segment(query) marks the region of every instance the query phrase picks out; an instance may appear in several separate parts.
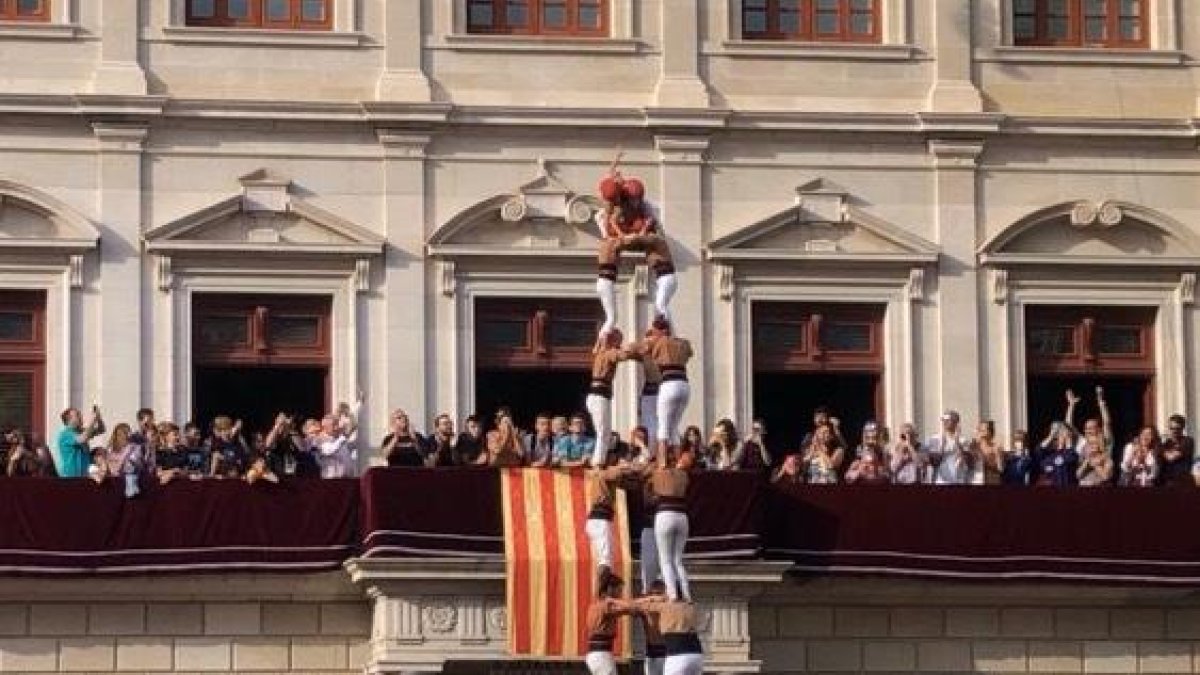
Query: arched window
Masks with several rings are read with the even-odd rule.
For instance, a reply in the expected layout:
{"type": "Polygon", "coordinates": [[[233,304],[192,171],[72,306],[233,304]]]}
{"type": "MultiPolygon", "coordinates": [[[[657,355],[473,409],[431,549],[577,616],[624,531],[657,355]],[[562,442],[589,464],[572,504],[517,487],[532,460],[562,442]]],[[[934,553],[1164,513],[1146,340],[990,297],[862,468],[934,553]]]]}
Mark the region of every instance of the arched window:
{"type": "Polygon", "coordinates": [[[329,30],[332,26],[332,0],[186,0],[186,22],[188,26],[233,27],[313,30],[329,30]]]}
{"type": "Polygon", "coordinates": [[[599,37],[607,36],[609,31],[609,0],[466,0],[467,28],[469,33],[490,34],[560,35],[599,37]]]}
{"type": "Polygon", "coordinates": [[[1021,46],[1052,46],[1118,48],[1143,48],[1149,46],[1148,31],[1148,0],[1013,0],[1013,35],[1015,44],[1021,46]]]}
{"type": "Polygon", "coordinates": [[[845,42],[878,42],[880,38],[880,0],[742,0],[742,33],[744,39],[845,42]]]}
{"type": "Polygon", "coordinates": [[[50,13],[49,0],[0,0],[0,20],[7,21],[48,21],[50,13]]]}

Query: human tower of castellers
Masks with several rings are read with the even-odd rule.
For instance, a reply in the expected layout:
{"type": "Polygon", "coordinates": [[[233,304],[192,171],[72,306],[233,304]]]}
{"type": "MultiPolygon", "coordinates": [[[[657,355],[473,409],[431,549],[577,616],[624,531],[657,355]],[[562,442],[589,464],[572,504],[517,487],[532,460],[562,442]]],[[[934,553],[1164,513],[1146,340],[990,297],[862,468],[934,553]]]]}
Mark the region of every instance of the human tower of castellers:
{"type": "Polygon", "coordinates": [[[689,531],[686,501],[691,454],[679,452],[678,428],[691,394],[685,368],[693,353],[689,342],[673,333],[669,303],[677,287],[673,262],[655,207],[646,200],[643,181],[618,172],[619,155],[597,188],[604,207],[595,215],[601,234],[596,290],[605,316],[596,343],[586,405],[594,423],[598,440],[610,438],[613,380],[619,363],[628,359],[641,363],[644,382],[639,404],[643,424],[657,434],[652,457],[639,464],[606,468],[607,444],[597,442],[588,477],[595,495],[585,527],[598,573],[598,593],[587,610],[588,650],[585,660],[592,675],[615,675],[617,670],[612,650],[618,616],[638,616],[645,630],[645,672],[657,675],[700,675],[703,664],[702,646],[696,631],[696,615],[682,558],[689,531]],[[612,534],[615,490],[632,482],[644,490],[647,515],[641,537],[641,577],[643,596],[634,600],[622,600],[623,581],[613,570],[612,534]],[[642,340],[626,342],[616,324],[615,285],[620,255],[625,251],[643,251],[654,274],[654,321],[642,340]]]}

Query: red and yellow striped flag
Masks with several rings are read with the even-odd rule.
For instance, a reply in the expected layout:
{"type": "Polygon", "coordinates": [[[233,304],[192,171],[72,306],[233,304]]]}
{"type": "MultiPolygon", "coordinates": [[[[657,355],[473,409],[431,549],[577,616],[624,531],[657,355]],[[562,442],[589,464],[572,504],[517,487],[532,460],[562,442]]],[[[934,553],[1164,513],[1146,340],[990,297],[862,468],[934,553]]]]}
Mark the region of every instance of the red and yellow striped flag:
{"type": "MultiPolygon", "coordinates": [[[[580,659],[587,651],[586,609],[596,594],[596,566],[585,531],[587,513],[595,496],[583,472],[539,469],[501,469],[506,565],[506,589],[508,616],[508,643],[510,654],[518,657],[580,659]]],[[[626,595],[632,584],[632,566],[625,495],[624,490],[617,490],[615,496],[615,517],[613,523],[613,570],[625,580],[626,595]]],[[[619,659],[628,659],[631,653],[630,621],[626,618],[619,622],[613,654],[619,659]]]]}

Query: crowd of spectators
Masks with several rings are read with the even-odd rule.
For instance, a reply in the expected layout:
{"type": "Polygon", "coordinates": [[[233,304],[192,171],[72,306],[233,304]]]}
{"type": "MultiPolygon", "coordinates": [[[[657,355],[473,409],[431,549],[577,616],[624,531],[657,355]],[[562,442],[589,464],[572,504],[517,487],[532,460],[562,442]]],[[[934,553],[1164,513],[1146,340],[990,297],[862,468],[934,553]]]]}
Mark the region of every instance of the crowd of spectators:
{"type": "Polygon", "coordinates": [[[1008,444],[997,436],[993,420],[979,420],[973,434],[964,429],[959,412],[948,410],[940,416],[941,429],[923,440],[912,423],[902,424],[894,441],[889,429],[871,421],[863,426],[860,443],[851,450],[838,421],[827,408],[819,408],[813,416],[814,431],[806,437],[799,452],[786,454],[771,474],[774,482],[810,483],[976,485],[1100,486],[1121,485],[1138,487],[1196,485],[1200,477],[1193,438],[1186,433],[1186,419],[1179,414],[1169,416],[1167,434],[1160,434],[1155,426],[1147,424],[1122,445],[1114,435],[1111,416],[1101,387],[1094,390],[1099,417],[1086,419],[1080,429],[1073,421],[1081,398],[1069,389],[1066,393],[1066,409],[1063,419],[1052,423],[1039,441],[1032,440],[1026,430],[1015,430],[1008,444]]]}
{"type": "MultiPolygon", "coordinates": [[[[1077,427],[1074,418],[1080,397],[1068,389],[1064,419],[1051,424],[1039,441],[1018,429],[1007,442],[997,436],[994,423],[983,419],[968,433],[958,413],[950,409],[941,416],[941,430],[923,439],[912,423],[899,424],[896,433],[876,422],[866,422],[853,447],[836,415],[825,406],[814,410],[811,428],[797,449],[772,452],[767,445],[765,424],[757,419],[744,437],[729,418],[717,421],[706,440],[699,427],[688,427],[682,435],[680,451],[690,453],[699,470],[742,470],[769,473],[772,481],[814,484],[922,484],[945,485],[995,484],[1070,486],[1127,485],[1131,486],[1194,485],[1200,480],[1200,465],[1182,415],[1171,415],[1166,435],[1146,424],[1126,443],[1118,445],[1102,388],[1095,388],[1098,416],[1077,427]]],[[[0,464],[8,476],[57,476],[123,480],[127,496],[135,496],[149,484],[185,479],[226,478],[276,482],[282,477],[349,478],[358,466],[358,422],[361,399],[353,404],[341,404],[327,415],[300,422],[281,412],[268,431],[245,434],[240,420],[218,415],[205,430],[190,422],[182,426],[156,419],[153,409],[138,410],[135,427],[121,422],[108,431],[97,406],[86,415],[75,407],[62,412],[62,426],[48,445],[36,444],[18,429],[4,433],[0,464]]],[[[387,431],[370,463],[398,467],[495,466],[578,467],[588,465],[597,441],[590,433],[586,412],[566,416],[539,412],[530,431],[518,428],[511,410],[501,406],[487,424],[475,414],[467,417],[460,431],[447,413],[436,416],[429,434],[420,433],[402,409],[390,414],[387,431]]],[[[613,464],[649,462],[654,448],[646,429],[638,426],[625,435],[611,434],[607,461],[613,464]]]]}
{"type": "Polygon", "coordinates": [[[275,482],[284,476],[335,478],[352,476],[357,465],[357,419],[361,400],[353,404],[343,404],[320,419],[311,418],[298,425],[292,416],[280,412],[267,432],[243,433],[243,423],[223,414],[214,418],[206,431],[191,421],[181,427],[174,422],[157,420],[154,411],[146,407],[136,412],[136,428],[123,422],[108,430],[97,405],[87,414],[76,408],[68,408],[60,416],[62,424],[49,445],[35,443],[29,434],[15,429],[4,433],[4,445],[0,450],[0,465],[10,477],[41,477],[90,478],[99,483],[115,478],[124,482],[126,496],[135,497],[150,483],[166,484],[179,479],[227,478],[275,482]]]}

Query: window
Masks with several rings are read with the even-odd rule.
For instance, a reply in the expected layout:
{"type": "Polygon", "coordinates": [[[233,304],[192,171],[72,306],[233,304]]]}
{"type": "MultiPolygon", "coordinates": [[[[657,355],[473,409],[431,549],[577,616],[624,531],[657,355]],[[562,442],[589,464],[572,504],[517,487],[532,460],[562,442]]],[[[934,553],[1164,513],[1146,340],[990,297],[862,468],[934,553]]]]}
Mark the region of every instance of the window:
{"type": "Polygon", "coordinates": [[[544,298],[538,299],[511,299],[489,298],[479,300],[476,310],[475,346],[477,362],[484,367],[573,370],[585,369],[591,366],[592,352],[601,321],[599,307],[593,302],[544,298]]]}
{"type": "Polygon", "coordinates": [[[1152,341],[1155,312],[1152,308],[1103,307],[1089,308],[1057,307],[1030,307],[1027,311],[1026,346],[1030,370],[1034,374],[1059,373],[1154,373],[1152,341]]]}
{"type": "Polygon", "coordinates": [[[44,319],[45,311],[45,294],[41,292],[19,291],[0,291],[0,429],[15,427],[40,435],[44,434],[43,394],[46,348],[44,319]]]}
{"type": "Polygon", "coordinates": [[[0,0],[0,20],[9,21],[48,21],[50,14],[49,4],[51,0],[0,0]]]}
{"type": "Polygon", "coordinates": [[[742,0],[742,31],[744,39],[846,42],[880,42],[880,0],[742,0]]]}
{"type": "Polygon", "coordinates": [[[193,314],[193,337],[196,364],[201,365],[234,365],[267,366],[323,365],[330,359],[330,298],[315,296],[251,296],[232,294],[230,295],[198,295],[193,314]]]}
{"type": "Polygon", "coordinates": [[[467,26],[468,33],[488,34],[555,35],[594,37],[608,35],[609,13],[609,0],[466,0],[467,26]]]}
{"type": "Polygon", "coordinates": [[[1013,37],[1017,46],[1057,46],[1113,48],[1143,48],[1149,45],[1147,26],[1148,0],[1013,0],[1013,37]]]}
{"type": "Polygon", "coordinates": [[[882,371],[883,365],[882,336],[884,307],[871,305],[808,305],[772,302],[760,302],[753,305],[753,337],[755,369],[761,372],[853,371],[869,372],[882,371]]]}
{"type": "Polygon", "coordinates": [[[264,28],[276,29],[329,30],[332,26],[332,0],[186,0],[186,22],[188,26],[264,28]]]}

